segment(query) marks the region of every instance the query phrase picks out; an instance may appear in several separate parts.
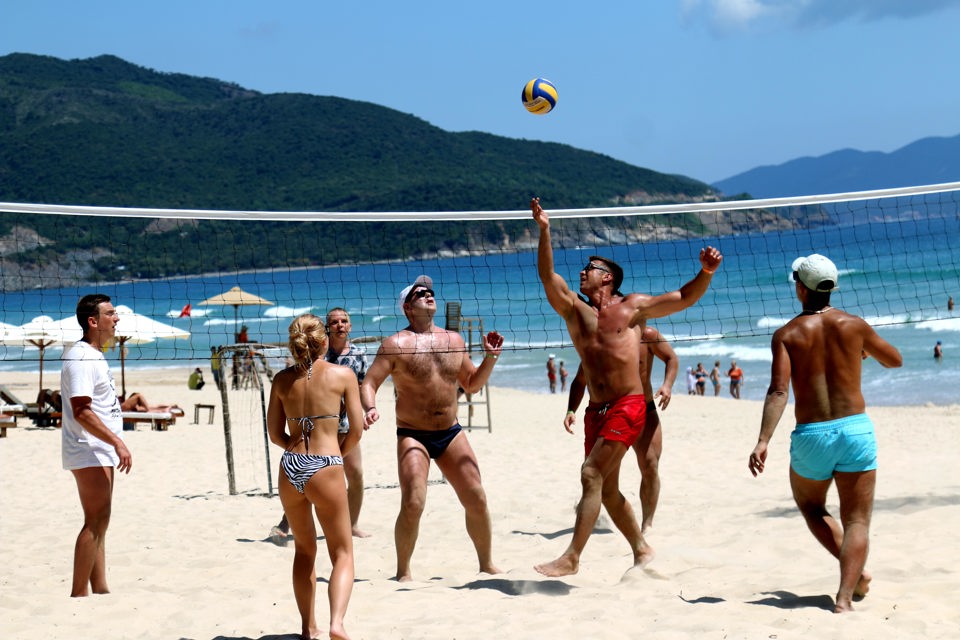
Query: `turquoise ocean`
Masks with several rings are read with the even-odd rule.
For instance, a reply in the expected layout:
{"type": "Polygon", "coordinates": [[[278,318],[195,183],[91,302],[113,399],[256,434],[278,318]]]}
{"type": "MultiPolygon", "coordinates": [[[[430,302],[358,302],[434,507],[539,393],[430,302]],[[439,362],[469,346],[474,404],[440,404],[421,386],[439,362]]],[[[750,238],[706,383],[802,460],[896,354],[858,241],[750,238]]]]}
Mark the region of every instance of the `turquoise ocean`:
{"type": "MultiPolygon", "coordinates": [[[[672,343],[682,362],[673,394],[686,394],[683,370],[700,362],[709,370],[718,359],[724,372],[734,358],[745,371],[744,398],[762,400],[769,382],[770,338],[774,330],[799,312],[788,270],[795,257],[817,252],[832,258],[841,269],[840,288],[832,297],[832,305],[864,317],[904,355],[904,367],[887,371],[871,359],[864,362],[863,387],[868,404],[887,405],[946,404],[960,402],[960,311],[947,311],[947,296],[960,299],[960,217],[955,211],[921,219],[900,213],[897,220],[879,219],[838,227],[596,247],[586,246],[555,249],[556,270],[575,288],[580,269],[592,254],[608,255],[626,268],[623,290],[659,293],[677,288],[697,273],[699,248],[708,244],[719,247],[725,259],[708,292],[697,305],[679,314],[652,322],[672,343]],[[935,341],[941,340],[945,357],[938,365],[932,356],[935,341]]],[[[433,277],[438,303],[437,323],[443,325],[448,303],[459,304],[461,316],[505,335],[505,351],[490,380],[491,385],[549,394],[544,364],[550,352],[573,373],[579,361],[561,321],[545,301],[537,274],[535,252],[528,251],[385,263],[270,270],[4,293],[1,321],[18,326],[41,314],[58,319],[72,315],[80,295],[98,290],[143,315],[191,332],[191,338],[128,345],[127,369],[207,367],[210,347],[231,343],[239,325],[246,325],[252,341],[283,344],[290,318],[307,311],[323,316],[330,307],[343,306],[351,313],[354,338],[389,335],[406,325],[398,306],[398,292],[421,273],[433,277]],[[199,302],[236,286],[272,301],[272,306],[199,306],[199,302]],[[192,304],[191,316],[179,317],[186,304],[192,304]]],[[[0,371],[37,371],[39,354],[35,348],[0,347],[0,371]]],[[[61,346],[46,349],[45,370],[58,369],[61,346]]],[[[115,349],[106,354],[114,368],[119,369],[119,353],[115,349]]],[[[663,369],[658,365],[654,373],[657,385],[663,369]]],[[[378,345],[367,343],[371,359],[378,345]]]]}

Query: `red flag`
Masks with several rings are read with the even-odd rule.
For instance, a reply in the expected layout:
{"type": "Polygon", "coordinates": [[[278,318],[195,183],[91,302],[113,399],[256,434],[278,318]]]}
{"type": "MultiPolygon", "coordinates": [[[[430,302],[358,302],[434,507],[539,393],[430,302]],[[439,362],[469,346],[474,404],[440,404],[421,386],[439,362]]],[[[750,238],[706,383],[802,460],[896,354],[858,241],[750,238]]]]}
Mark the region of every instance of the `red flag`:
{"type": "Polygon", "coordinates": [[[186,316],[187,317],[191,316],[191,305],[192,304],[188,303],[182,309],[179,316],[177,316],[181,318],[186,316]]]}

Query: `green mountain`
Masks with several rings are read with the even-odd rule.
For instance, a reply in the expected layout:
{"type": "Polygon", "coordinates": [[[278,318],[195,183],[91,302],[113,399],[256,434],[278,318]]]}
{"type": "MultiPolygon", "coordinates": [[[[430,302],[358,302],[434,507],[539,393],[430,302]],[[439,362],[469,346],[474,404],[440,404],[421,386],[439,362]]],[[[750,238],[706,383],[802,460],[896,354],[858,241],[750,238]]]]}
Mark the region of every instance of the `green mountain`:
{"type": "MultiPolygon", "coordinates": [[[[415,117],[370,103],[301,94],[262,94],[220,80],[152,71],[111,56],[69,61],[27,54],[0,56],[0,201],[73,205],[191,209],[336,212],[498,210],[523,208],[533,194],[543,195],[550,209],[708,200],[718,197],[708,185],[682,176],[661,174],[566,145],[511,139],[478,132],[449,133],[415,117]]],[[[348,243],[325,222],[174,220],[116,217],[26,215],[0,213],[0,288],[61,286],[69,281],[176,276],[204,272],[380,260],[480,250],[507,250],[529,245],[530,221],[425,224],[352,223],[348,243]]],[[[703,227],[700,219],[672,220],[672,226],[703,227]]]]}

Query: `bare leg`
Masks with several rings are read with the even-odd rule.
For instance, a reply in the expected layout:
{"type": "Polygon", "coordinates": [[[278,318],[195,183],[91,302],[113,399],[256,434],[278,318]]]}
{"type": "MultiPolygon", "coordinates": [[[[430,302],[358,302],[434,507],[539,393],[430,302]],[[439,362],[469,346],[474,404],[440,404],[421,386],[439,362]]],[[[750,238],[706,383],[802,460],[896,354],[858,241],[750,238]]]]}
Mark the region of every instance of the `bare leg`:
{"type": "Polygon", "coordinates": [[[96,594],[109,594],[106,578],[105,547],[105,538],[111,514],[114,467],[89,467],[73,470],[84,515],[84,524],[76,540],[71,597],[87,597],[91,591],[96,594]]]}
{"type": "Polygon", "coordinates": [[[430,459],[424,447],[411,437],[398,438],[397,448],[398,454],[398,470],[401,492],[401,507],[396,521],[394,534],[397,557],[397,580],[403,582],[411,580],[410,563],[419,533],[419,524],[425,505],[427,481],[430,459]]]}
{"type": "Polygon", "coordinates": [[[354,559],[349,510],[345,484],[344,474],[332,467],[318,471],[306,485],[306,495],[316,508],[316,512],[322,528],[332,566],[328,589],[328,597],[330,612],[330,620],[329,631],[331,638],[348,638],[344,625],[344,619],[351,595],[354,581],[354,559]]]}
{"type": "Polygon", "coordinates": [[[852,610],[852,601],[854,597],[864,597],[869,590],[869,583],[873,578],[864,570],[869,550],[869,530],[872,513],[876,480],[876,469],[867,472],[847,473],[836,472],[835,477],[840,500],[840,515],[844,533],[839,555],[841,575],[840,584],[836,600],[836,612],[852,610]]]}
{"type": "Polygon", "coordinates": [[[475,547],[478,559],[480,572],[495,574],[502,572],[492,562],[492,527],[485,492],[482,486],[478,463],[465,433],[461,432],[451,443],[446,450],[437,460],[438,466],[455,491],[465,510],[466,529],[475,547]]]}
{"type": "Polygon", "coordinates": [[[352,532],[353,536],[360,538],[368,538],[370,534],[358,528],[358,522],[364,495],[364,483],[361,448],[357,444],[344,458],[344,470],[347,482],[347,494],[352,532]]]}
{"type": "Polygon", "coordinates": [[[641,529],[638,524],[632,507],[619,489],[619,462],[616,469],[611,471],[604,479],[602,490],[602,502],[615,526],[627,540],[633,554],[634,566],[645,566],[654,558],[654,550],[646,543],[641,529]]]}
{"type": "Polygon", "coordinates": [[[646,425],[640,436],[633,446],[636,453],[641,475],[641,481],[639,493],[642,513],[641,531],[645,534],[652,526],[654,517],[658,504],[661,484],[658,471],[662,448],[662,431],[660,427],[658,415],[648,404],[646,425]]]}
{"type": "Polygon", "coordinates": [[[582,497],[578,504],[573,537],[568,547],[561,556],[550,562],[535,566],[536,570],[541,574],[553,577],[575,574],[579,568],[579,558],[593,530],[600,511],[603,483],[606,476],[619,471],[619,466],[626,449],[621,443],[598,439],[597,443],[581,467],[582,497]]]}
{"type": "Polygon", "coordinates": [[[865,595],[869,588],[870,576],[864,570],[868,548],[868,534],[876,471],[851,474],[836,474],[841,503],[841,518],[849,521],[853,531],[848,531],[825,509],[826,495],[833,479],[818,481],[802,477],[791,468],[790,477],[795,501],[811,532],[824,548],[840,561],[841,582],[836,601],[835,612],[851,611],[853,595],[865,595]]]}
{"type": "Polygon", "coordinates": [[[286,516],[291,524],[295,546],[292,574],[292,582],[295,599],[301,619],[301,637],[305,639],[318,638],[321,633],[316,621],[315,612],[315,602],[316,580],[315,564],[317,547],[315,526],[310,502],[289,483],[285,474],[281,471],[279,485],[279,493],[286,516]]]}

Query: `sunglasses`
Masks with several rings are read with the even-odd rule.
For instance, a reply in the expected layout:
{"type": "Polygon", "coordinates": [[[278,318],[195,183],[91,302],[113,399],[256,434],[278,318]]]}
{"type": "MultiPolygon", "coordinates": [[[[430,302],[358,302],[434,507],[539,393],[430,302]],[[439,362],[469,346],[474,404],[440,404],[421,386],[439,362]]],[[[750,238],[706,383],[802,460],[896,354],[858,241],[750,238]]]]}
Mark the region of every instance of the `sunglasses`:
{"type": "Polygon", "coordinates": [[[423,298],[428,296],[435,297],[435,293],[432,289],[424,288],[416,291],[412,293],[409,297],[410,301],[423,298]]]}
{"type": "Polygon", "coordinates": [[[611,273],[609,269],[592,263],[588,263],[582,270],[585,274],[586,273],[592,270],[599,270],[607,273],[611,273]]]}

